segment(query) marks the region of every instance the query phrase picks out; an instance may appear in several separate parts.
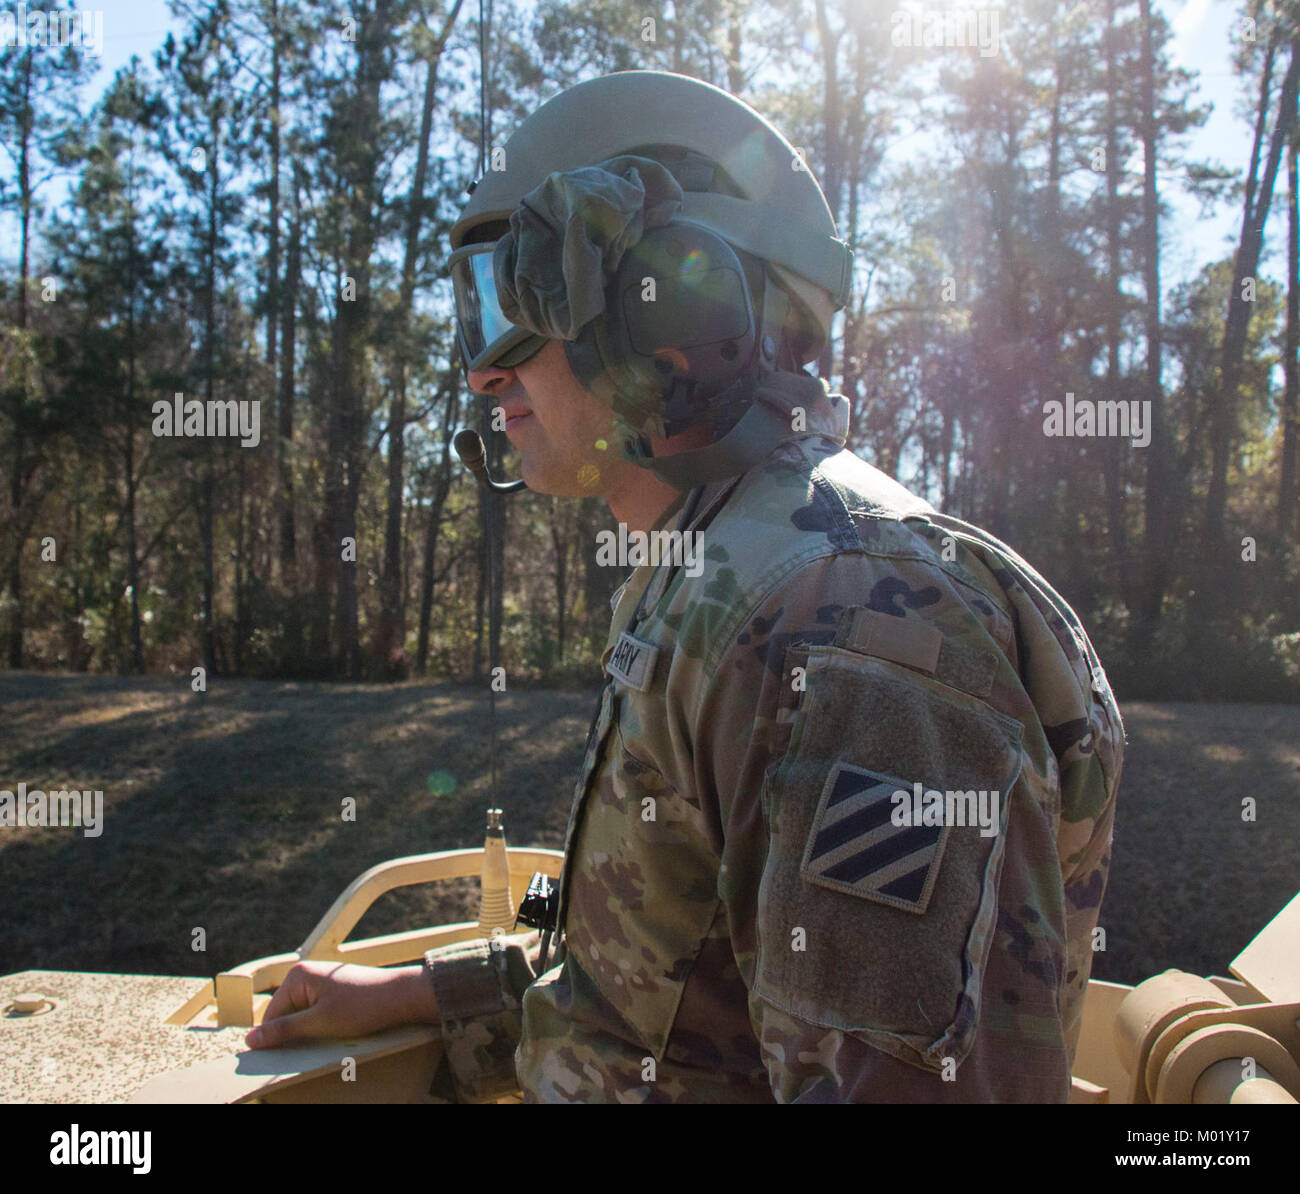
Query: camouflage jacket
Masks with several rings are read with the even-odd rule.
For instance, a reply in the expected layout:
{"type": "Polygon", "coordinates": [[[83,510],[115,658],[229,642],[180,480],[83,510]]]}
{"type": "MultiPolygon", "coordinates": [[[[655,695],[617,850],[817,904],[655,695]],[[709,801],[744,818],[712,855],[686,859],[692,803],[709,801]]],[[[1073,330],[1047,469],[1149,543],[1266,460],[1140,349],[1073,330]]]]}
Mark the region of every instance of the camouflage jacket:
{"type": "Polygon", "coordinates": [[[847,403],[808,378],[809,424],[741,478],[707,487],[685,517],[680,502],[659,525],[692,515],[704,569],[640,566],[619,593],[604,662],[607,674],[569,821],[560,915],[563,947],[538,977],[535,936],[433,950],[427,963],[443,1018],[448,1090],[473,1101],[519,1088],[532,1101],[902,1102],[1065,1101],[1107,868],[1124,737],[1120,715],[1094,651],[1072,610],[1029,565],[982,531],[946,517],[846,450],[847,403]]]}

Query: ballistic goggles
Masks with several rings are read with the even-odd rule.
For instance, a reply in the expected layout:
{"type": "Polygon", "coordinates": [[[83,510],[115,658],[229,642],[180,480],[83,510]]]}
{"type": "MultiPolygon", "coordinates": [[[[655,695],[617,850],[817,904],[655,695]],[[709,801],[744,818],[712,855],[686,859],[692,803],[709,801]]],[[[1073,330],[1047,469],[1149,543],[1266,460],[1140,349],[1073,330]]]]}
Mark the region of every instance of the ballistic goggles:
{"type": "Polygon", "coordinates": [[[545,338],[511,323],[502,312],[497,293],[493,268],[495,242],[472,244],[454,251],[448,259],[454,292],[460,349],[467,371],[481,370],[493,365],[505,368],[513,367],[534,355],[545,342],[545,338]]]}

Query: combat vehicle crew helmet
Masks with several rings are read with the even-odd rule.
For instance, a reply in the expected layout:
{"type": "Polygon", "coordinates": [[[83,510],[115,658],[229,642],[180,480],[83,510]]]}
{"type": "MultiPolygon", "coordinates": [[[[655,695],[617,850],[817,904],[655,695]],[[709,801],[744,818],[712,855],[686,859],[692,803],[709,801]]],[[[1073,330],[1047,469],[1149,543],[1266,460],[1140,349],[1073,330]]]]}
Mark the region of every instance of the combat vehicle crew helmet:
{"type": "MultiPolygon", "coordinates": [[[[732,95],[701,81],[661,71],[618,72],[575,86],[546,103],[519,126],[476,186],[450,237],[461,354],[468,368],[512,367],[528,359],[549,338],[561,339],[575,374],[633,433],[624,448],[632,459],[653,468],[644,436],[672,435],[708,418],[719,437],[728,433],[758,396],[762,376],[814,360],[828,341],[833,314],[848,298],[852,260],[818,184],[793,146],[763,117],[732,95]]],[[[732,441],[730,457],[738,470],[761,446],[752,424],[732,441]]]]}

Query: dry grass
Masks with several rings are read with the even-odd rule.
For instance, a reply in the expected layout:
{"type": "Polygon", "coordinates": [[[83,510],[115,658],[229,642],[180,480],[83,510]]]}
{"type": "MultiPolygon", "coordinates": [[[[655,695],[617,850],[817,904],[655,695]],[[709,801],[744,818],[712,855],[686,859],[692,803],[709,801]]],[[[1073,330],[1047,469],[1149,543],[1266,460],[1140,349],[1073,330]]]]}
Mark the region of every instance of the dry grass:
{"type": "MultiPolygon", "coordinates": [[[[104,832],[88,839],[77,830],[4,829],[0,836],[0,973],[32,968],[210,975],[244,960],[296,947],[347,883],[371,865],[391,857],[482,844],[485,809],[489,806],[488,701],[483,689],[421,684],[379,686],[217,681],[201,699],[182,681],[5,673],[0,678],[0,786],[98,788],[104,791],[104,832]],[[430,794],[428,776],[448,771],[456,782],[449,794],[430,794]],[[191,950],[193,928],[206,929],[207,953],[191,950]],[[342,820],[344,797],[356,799],[356,821],[342,820]]],[[[523,692],[498,695],[499,794],[511,843],[561,847],[573,781],[591,712],[591,693],[523,692]]],[[[383,898],[356,929],[365,935],[463,918],[475,901],[474,883],[401,891],[383,898]]]]}
{"type": "Polygon", "coordinates": [[[1227,974],[1228,963],[1300,889],[1300,715],[1296,706],[1135,702],[1122,706],[1129,740],[1120,792],[1110,886],[1101,916],[1107,931],[1107,951],[1097,957],[1092,976],[1131,983],[1170,967],[1202,974],[1227,974]],[[1244,797],[1254,798],[1256,821],[1242,821],[1244,797]]]}
{"type": "MultiPolygon", "coordinates": [[[[4,829],[0,836],[0,973],[38,968],[202,975],[297,945],[346,884],[369,865],[394,856],[479,844],[488,803],[487,696],[483,689],[421,684],[377,686],[218,681],[203,699],[189,692],[188,682],[5,672],[0,680],[0,786],[101,788],[105,799],[104,833],[90,840],[75,830],[4,829]],[[428,775],[448,771],[457,782],[449,794],[430,794],[428,775]],[[191,950],[193,928],[206,929],[207,952],[191,950]],[[342,799],[356,798],[356,822],[341,820],[342,799]]],[[[1217,974],[1300,887],[1300,710],[1290,706],[1140,704],[1125,706],[1130,742],[1121,796],[1111,885],[1101,920],[1109,937],[1093,976],[1131,982],[1169,966],[1217,974]],[[1256,799],[1257,821],[1241,821],[1243,796],[1256,799]]],[[[560,847],[592,704],[592,693],[531,690],[498,696],[500,792],[511,843],[560,847]]],[[[475,902],[473,882],[386,896],[357,929],[365,935],[465,917],[475,902]]]]}

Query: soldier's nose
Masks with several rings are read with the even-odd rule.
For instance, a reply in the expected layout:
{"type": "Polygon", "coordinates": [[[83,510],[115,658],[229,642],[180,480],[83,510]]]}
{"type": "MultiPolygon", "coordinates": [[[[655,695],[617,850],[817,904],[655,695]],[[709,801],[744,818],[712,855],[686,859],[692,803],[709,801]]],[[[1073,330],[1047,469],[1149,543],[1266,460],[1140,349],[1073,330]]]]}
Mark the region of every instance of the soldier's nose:
{"type": "Polygon", "coordinates": [[[488,396],[492,396],[507,385],[514,377],[514,369],[492,365],[482,369],[469,371],[467,377],[469,388],[476,393],[488,396]]]}

